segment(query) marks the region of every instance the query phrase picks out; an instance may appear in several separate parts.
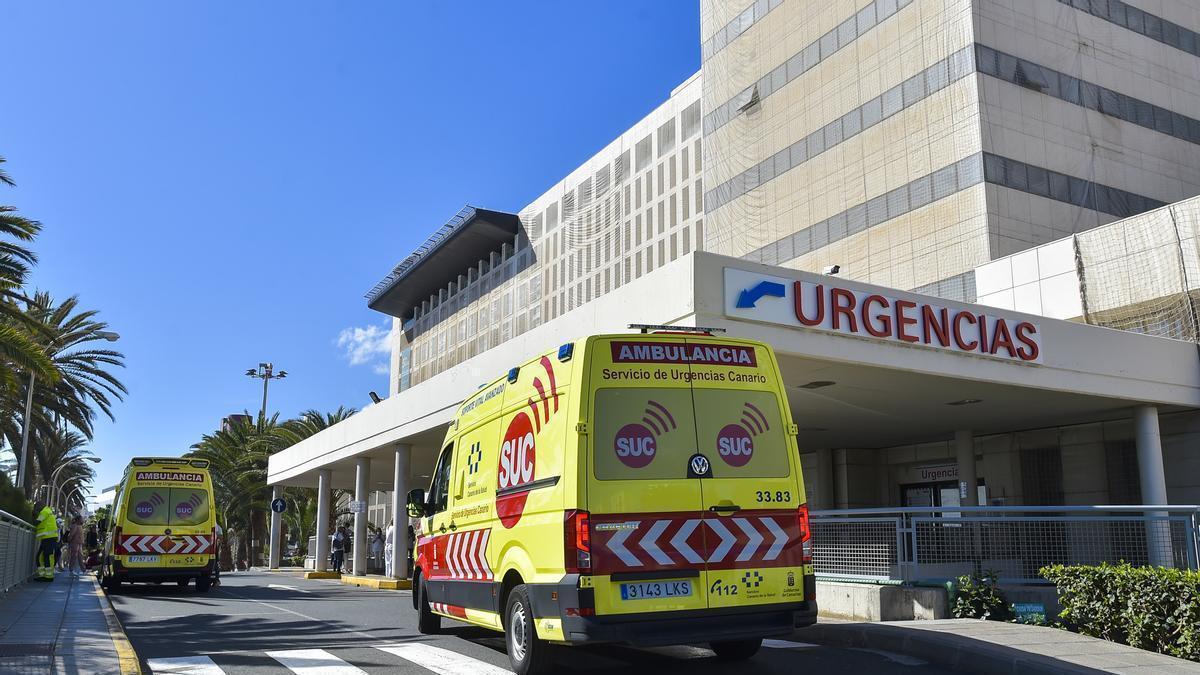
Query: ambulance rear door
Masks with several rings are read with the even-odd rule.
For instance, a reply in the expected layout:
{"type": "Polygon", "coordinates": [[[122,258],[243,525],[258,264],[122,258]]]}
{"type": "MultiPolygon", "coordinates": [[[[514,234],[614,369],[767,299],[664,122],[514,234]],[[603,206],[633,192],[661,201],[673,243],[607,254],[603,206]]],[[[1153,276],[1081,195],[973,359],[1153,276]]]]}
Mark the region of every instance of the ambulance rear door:
{"type": "Polygon", "coordinates": [[[593,339],[589,347],[590,408],[588,413],[590,458],[586,486],[586,504],[590,520],[590,544],[596,614],[601,615],[636,614],[708,608],[701,481],[689,474],[689,463],[696,450],[695,421],[688,362],[678,357],[685,345],[681,336],[633,335],[593,339]]]}
{"type": "Polygon", "coordinates": [[[804,532],[807,528],[807,513],[791,420],[773,354],[763,345],[715,338],[689,337],[697,449],[711,469],[701,480],[702,510],[707,538],[706,556],[710,607],[732,607],[801,601],[805,600],[804,532]]]}

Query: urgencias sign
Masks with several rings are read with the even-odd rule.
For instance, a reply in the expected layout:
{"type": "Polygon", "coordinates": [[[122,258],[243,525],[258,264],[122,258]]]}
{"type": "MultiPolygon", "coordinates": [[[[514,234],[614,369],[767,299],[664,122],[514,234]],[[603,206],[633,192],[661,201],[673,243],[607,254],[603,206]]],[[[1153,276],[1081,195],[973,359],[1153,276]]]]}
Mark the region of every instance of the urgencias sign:
{"type": "Polygon", "coordinates": [[[888,341],[1026,363],[1043,363],[1040,327],[1026,318],[1007,316],[992,308],[950,308],[916,299],[903,298],[877,291],[866,291],[843,286],[835,280],[816,282],[769,277],[742,270],[726,268],[726,314],[733,317],[763,321],[844,334],[863,338],[888,341]],[[760,296],[748,307],[745,299],[738,302],[742,290],[755,287],[765,280],[784,283],[784,297],[760,296]]]}

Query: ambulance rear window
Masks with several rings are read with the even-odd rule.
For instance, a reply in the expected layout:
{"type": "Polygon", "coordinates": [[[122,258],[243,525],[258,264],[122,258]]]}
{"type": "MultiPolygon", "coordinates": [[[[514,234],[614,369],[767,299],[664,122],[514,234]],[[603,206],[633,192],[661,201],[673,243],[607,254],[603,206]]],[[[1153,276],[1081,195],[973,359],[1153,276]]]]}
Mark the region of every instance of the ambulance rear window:
{"type": "Polygon", "coordinates": [[[595,476],[601,480],[665,480],[686,478],[688,461],[696,447],[695,425],[690,388],[684,388],[604,388],[597,391],[595,398],[596,431],[593,452],[595,476]]]}
{"type": "Polygon", "coordinates": [[[208,520],[210,506],[207,491],[197,487],[138,487],[130,490],[127,509],[127,518],[134,524],[149,526],[192,525],[202,524],[208,520]]]}
{"type": "Polygon", "coordinates": [[[789,476],[791,470],[789,458],[785,423],[773,392],[744,390],[695,388],[693,391],[697,423],[697,437],[700,450],[710,459],[714,478],[764,478],[789,476]]]}

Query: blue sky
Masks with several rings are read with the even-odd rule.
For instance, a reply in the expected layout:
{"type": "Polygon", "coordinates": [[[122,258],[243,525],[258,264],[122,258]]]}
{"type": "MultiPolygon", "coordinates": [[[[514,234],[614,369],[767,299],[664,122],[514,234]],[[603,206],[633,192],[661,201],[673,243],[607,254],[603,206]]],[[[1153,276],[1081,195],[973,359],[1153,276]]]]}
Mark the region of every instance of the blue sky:
{"type": "Polygon", "coordinates": [[[114,483],[133,454],[184,452],[226,414],[260,406],[261,384],[243,372],[268,359],[291,374],[271,387],[270,410],[287,414],[366,404],[368,390],[386,391],[385,355],[372,350],[370,336],[387,331],[386,318],[367,309],[362,295],[434,229],[468,203],[500,210],[518,210],[668,97],[670,90],[699,68],[698,3],[694,0],[608,0],[604,2],[425,2],[5,3],[0,9],[5,35],[4,105],[0,107],[0,151],[18,188],[0,190],[0,201],[45,224],[33,284],[61,298],[76,293],[120,334],[130,396],[116,407],[116,423],[100,422],[92,450],[101,457],[97,489],[114,483]]]}

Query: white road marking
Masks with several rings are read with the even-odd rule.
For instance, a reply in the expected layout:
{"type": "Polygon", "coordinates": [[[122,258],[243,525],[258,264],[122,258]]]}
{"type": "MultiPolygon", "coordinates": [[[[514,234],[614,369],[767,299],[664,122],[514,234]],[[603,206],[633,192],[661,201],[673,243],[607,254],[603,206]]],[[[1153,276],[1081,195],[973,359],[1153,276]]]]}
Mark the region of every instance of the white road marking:
{"type": "Polygon", "coordinates": [[[790,641],[786,640],[764,639],[762,643],[762,647],[781,649],[806,649],[819,647],[819,645],[808,643],[790,641]]]}
{"type": "MultiPolygon", "coordinates": [[[[242,600],[253,602],[275,610],[289,613],[322,625],[328,623],[324,620],[320,619],[282,607],[234,593],[226,589],[222,588],[216,592],[242,600]]],[[[373,641],[379,638],[362,631],[342,629],[333,629],[332,632],[337,632],[348,633],[358,635],[373,641]]]]}
{"type": "Polygon", "coordinates": [[[157,674],[186,675],[224,675],[224,671],[219,667],[207,656],[193,656],[187,657],[148,659],[147,665],[151,673],[157,674]]]}
{"type": "Polygon", "coordinates": [[[275,584],[268,584],[266,588],[271,588],[282,589],[304,593],[310,593],[310,591],[300,588],[294,587],[289,585],[275,584]]]}
{"type": "Polygon", "coordinates": [[[405,643],[391,645],[377,646],[376,649],[395,655],[441,675],[513,675],[511,671],[456,652],[422,643],[405,643]]]}
{"type": "Polygon", "coordinates": [[[365,671],[349,664],[341,659],[322,649],[300,649],[296,650],[264,652],[269,656],[298,675],[366,675],[365,671]]]}

